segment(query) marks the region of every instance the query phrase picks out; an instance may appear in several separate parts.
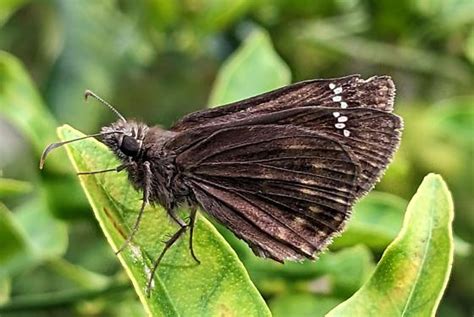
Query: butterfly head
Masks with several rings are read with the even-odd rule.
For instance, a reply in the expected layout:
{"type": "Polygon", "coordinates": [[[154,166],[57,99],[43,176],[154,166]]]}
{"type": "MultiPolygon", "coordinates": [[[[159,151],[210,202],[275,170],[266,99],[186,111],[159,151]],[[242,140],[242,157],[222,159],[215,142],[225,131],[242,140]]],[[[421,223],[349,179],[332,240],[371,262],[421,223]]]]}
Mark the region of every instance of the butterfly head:
{"type": "Polygon", "coordinates": [[[125,161],[138,159],[143,153],[144,148],[143,146],[143,142],[148,130],[148,126],[143,123],[134,121],[124,121],[120,119],[108,126],[102,127],[100,139],[106,145],[121,159],[125,161]]]}
{"type": "Polygon", "coordinates": [[[143,153],[143,143],[149,127],[143,123],[134,121],[127,121],[114,107],[94,93],[86,89],[85,96],[86,99],[91,96],[99,101],[106,106],[119,117],[119,120],[109,125],[102,128],[100,133],[85,136],[74,139],[61,142],[53,143],[46,147],[40,159],[40,168],[43,168],[44,163],[47,156],[53,149],[63,146],[65,144],[81,140],[92,137],[98,137],[100,141],[109,147],[122,161],[127,162],[139,159],[143,153]]]}

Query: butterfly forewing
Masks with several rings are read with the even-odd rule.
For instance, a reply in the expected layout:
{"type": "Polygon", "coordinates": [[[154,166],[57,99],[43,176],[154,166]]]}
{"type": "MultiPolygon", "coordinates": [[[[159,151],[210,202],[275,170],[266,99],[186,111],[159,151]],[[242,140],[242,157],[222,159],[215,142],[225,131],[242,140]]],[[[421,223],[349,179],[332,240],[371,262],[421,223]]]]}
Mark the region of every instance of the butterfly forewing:
{"type": "Polygon", "coordinates": [[[204,126],[218,126],[222,124],[229,124],[242,119],[246,119],[252,116],[308,106],[329,107],[363,107],[392,112],[395,90],[393,83],[389,76],[376,76],[363,81],[358,74],[345,77],[330,79],[317,79],[300,82],[274,90],[270,92],[240,101],[214,108],[195,112],[184,117],[173,126],[172,131],[186,131],[204,126]]]}

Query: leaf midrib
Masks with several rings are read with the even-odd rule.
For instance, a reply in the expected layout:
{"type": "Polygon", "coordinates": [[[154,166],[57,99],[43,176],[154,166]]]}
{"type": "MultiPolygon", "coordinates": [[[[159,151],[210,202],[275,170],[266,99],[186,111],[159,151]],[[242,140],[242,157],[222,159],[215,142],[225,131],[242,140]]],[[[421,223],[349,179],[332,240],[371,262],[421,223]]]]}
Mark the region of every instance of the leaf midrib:
{"type": "MultiPolygon", "coordinates": [[[[424,265],[426,260],[428,251],[431,244],[432,237],[433,219],[434,209],[433,198],[431,198],[429,204],[429,230],[428,237],[423,254],[422,261],[420,267],[418,271],[412,287],[409,294],[401,313],[402,316],[405,316],[414,295],[414,293],[421,275],[424,269],[424,265]]],[[[435,189],[431,191],[435,194],[435,189]]],[[[434,195],[429,195],[432,197],[437,197],[434,195]]],[[[434,183],[431,187],[435,187],[434,183]]]]}

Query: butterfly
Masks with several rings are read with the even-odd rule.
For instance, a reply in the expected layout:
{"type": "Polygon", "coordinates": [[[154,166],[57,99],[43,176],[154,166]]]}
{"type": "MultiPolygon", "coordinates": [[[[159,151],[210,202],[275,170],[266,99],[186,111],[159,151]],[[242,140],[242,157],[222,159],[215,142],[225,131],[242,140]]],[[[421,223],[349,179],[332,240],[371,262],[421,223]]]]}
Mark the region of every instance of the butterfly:
{"type": "Polygon", "coordinates": [[[256,255],[278,261],[312,259],[329,244],[333,237],[341,232],[350,216],[353,204],[370,190],[382,175],[399,145],[403,123],[400,117],[392,113],[396,87],[389,76],[375,76],[365,80],[356,74],[341,78],[308,80],[290,85],[250,98],[215,108],[198,111],[185,116],[168,130],[137,121],[127,120],[113,107],[91,91],[86,91],[86,95],[96,98],[116,113],[119,118],[116,122],[102,128],[100,133],[73,140],[51,144],[44,150],[40,164],[41,168],[49,152],[62,145],[89,137],[97,137],[119,158],[122,164],[112,169],[79,173],[90,174],[125,170],[133,187],[143,193],[143,202],[135,223],[125,243],[117,252],[124,249],[137,231],[146,204],[161,204],[179,228],[165,243],[163,250],[154,263],[148,286],[150,288],[153,275],[167,250],[188,230],[190,252],[195,261],[199,260],[193,249],[193,231],[198,207],[230,230],[249,245],[256,255]],[[189,222],[181,219],[175,211],[182,204],[188,205],[190,212],[189,222]]]}

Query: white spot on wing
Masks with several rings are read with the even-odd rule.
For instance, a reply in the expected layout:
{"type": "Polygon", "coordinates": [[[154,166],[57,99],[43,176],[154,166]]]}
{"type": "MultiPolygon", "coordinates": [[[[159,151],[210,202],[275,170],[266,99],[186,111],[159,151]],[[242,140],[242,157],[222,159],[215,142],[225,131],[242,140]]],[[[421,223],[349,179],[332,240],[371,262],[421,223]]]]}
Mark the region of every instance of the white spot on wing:
{"type": "Polygon", "coordinates": [[[341,109],[342,108],[344,109],[348,107],[348,104],[345,102],[340,102],[341,109]]]}
{"type": "Polygon", "coordinates": [[[336,123],[335,126],[337,129],[341,129],[345,128],[345,124],[343,123],[336,123]]]}
{"type": "Polygon", "coordinates": [[[331,90],[335,88],[337,86],[333,83],[331,83],[330,82],[329,87],[331,90]]]}
{"type": "Polygon", "coordinates": [[[331,99],[335,102],[340,102],[342,99],[342,97],[338,95],[336,96],[335,96],[331,99]]]}
{"type": "Polygon", "coordinates": [[[336,118],[340,116],[340,113],[338,112],[333,112],[333,116],[336,118]]]}
{"type": "Polygon", "coordinates": [[[317,184],[317,182],[307,179],[300,179],[299,182],[303,184],[309,185],[313,185],[317,184]]]}
{"type": "Polygon", "coordinates": [[[350,135],[350,131],[346,129],[345,130],[344,128],[343,133],[345,137],[349,137],[350,135]]]}
{"type": "Polygon", "coordinates": [[[315,193],[314,191],[306,188],[302,188],[300,189],[299,190],[299,191],[305,194],[310,195],[314,195],[315,193]]]}
{"type": "Polygon", "coordinates": [[[348,121],[348,117],[346,116],[342,116],[338,118],[338,122],[344,122],[348,121]]]}
{"type": "Polygon", "coordinates": [[[338,87],[334,89],[333,88],[333,92],[336,94],[338,94],[342,93],[343,89],[342,87],[338,87]]]}

